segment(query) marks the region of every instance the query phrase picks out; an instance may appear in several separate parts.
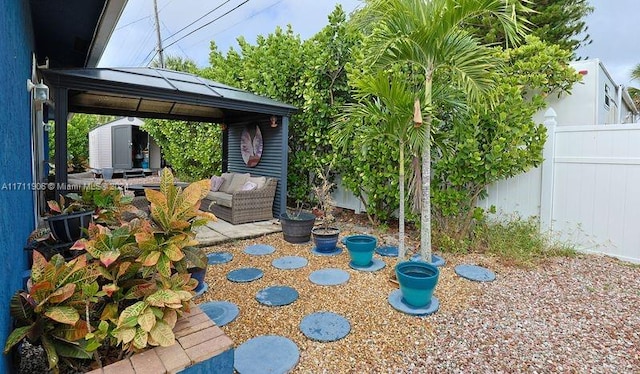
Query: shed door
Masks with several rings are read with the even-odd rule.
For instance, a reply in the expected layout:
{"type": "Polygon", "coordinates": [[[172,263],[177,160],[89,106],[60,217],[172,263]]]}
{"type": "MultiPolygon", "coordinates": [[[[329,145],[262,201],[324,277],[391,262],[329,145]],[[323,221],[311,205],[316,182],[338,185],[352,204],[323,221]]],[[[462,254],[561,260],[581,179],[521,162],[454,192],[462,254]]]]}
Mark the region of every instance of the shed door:
{"type": "Polygon", "coordinates": [[[112,127],[112,167],[115,169],[132,169],[132,152],[131,147],[132,127],[129,125],[123,125],[121,126],[116,126],[112,127]]]}

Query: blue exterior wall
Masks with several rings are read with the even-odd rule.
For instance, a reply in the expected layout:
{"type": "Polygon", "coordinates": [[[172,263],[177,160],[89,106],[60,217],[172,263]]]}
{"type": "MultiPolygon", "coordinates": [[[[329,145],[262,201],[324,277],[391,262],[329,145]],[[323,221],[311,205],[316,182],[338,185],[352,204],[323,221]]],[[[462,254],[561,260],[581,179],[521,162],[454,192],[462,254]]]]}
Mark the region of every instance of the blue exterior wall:
{"type": "MultiPolygon", "coordinates": [[[[23,0],[4,0],[0,10],[0,67],[0,169],[0,342],[4,345],[7,337],[11,330],[11,321],[9,313],[9,301],[14,292],[22,287],[22,272],[28,268],[28,261],[23,250],[28,236],[34,227],[33,208],[34,204],[32,192],[19,183],[31,183],[31,121],[30,98],[26,88],[26,80],[31,77],[31,54],[34,49],[31,20],[28,2],[23,0]]],[[[0,373],[9,373],[9,360],[4,354],[0,362],[0,373]]]]}

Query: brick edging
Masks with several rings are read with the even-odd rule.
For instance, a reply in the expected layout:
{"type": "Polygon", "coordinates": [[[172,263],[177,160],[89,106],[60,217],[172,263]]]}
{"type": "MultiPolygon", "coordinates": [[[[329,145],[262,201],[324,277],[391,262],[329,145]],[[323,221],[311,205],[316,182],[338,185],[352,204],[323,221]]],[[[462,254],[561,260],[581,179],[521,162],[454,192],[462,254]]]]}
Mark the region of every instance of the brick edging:
{"type": "Polygon", "coordinates": [[[173,330],[176,337],[176,344],[169,347],[158,347],[135,354],[129,358],[89,372],[88,374],[144,374],[177,373],[189,367],[211,359],[233,348],[233,341],[217,326],[213,322],[199,307],[194,305],[190,309],[190,313],[185,313],[177,322],[173,330]]]}

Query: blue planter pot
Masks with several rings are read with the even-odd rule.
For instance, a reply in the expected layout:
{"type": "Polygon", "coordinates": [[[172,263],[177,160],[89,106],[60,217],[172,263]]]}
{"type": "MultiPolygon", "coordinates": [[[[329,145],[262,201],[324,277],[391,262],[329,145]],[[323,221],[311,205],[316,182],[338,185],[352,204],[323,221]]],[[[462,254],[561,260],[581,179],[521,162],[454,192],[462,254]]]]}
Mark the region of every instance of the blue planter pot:
{"type": "Polygon", "coordinates": [[[403,301],[410,306],[418,308],[426,306],[430,304],[433,293],[438,281],[439,275],[439,270],[436,266],[423,262],[406,261],[398,263],[395,268],[397,280],[398,280],[403,297],[403,301]]]}
{"type": "Polygon", "coordinates": [[[316,251],[323,253],[328,253],[336,251],[336,246],[338,241],[340,230],[332,227],[326,228],[317,227],[312,230],[313,238],[316,249],[316,251]]]}
{"type": "Polygon", "coordinates": [[[373,254],[377,244],[377,240],[375,237],[368,235],[353,235],[346,238],[344,242],[349,252],[353,265],[358,266],[367,266],[372,263],[373,254]]]}
{"type": "Polygon", "coordinates": [[[310,241],[311,231],[314,226],[316,217],[312,214],[303,212],[295,216],[290,216],[286,213],[281,214],[279,218],[281,223],[284,240],[290,243],[305,243],[310,241]]]}
{"type": "Polygon", "coordinates": [[[193,291],[197,293],[204,288],[205,284],[206,268],[202,268],[192,267],[193,268],[189,268],[186,270],[190,273],[192,278],[197,280],[198,281],[198,285],[197,286],[193,291]]]}

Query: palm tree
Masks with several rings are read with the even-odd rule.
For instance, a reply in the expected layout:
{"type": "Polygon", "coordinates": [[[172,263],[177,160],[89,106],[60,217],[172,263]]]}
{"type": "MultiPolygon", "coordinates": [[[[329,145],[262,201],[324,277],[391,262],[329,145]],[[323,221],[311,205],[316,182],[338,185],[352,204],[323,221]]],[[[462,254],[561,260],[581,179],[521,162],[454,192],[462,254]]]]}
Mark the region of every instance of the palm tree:
{"type": "Polygon", "coordinates": [[[358,102],[345,105],[342,120],[335,123],[332,128],[334,143],[337,147],[345,148],[350,144],[351,140],[357,137],[361,146],[377,142],[384,138],[397,141],[399,145],[399,190],[400,196],[399,219],[399,262],[406,258],[404,217],[405,213],[405,150],[417,155],[422,144],[422,140],[425,136],[426,127],[422,126],[416,127],[413,122],[414,106],[414,94],[405,77],[395,74],[389,76],[380,70],[377,74],[352,77],[352,82],[355,88],[354,97],[358,102]]]}
{"type": "MultiPolygon", "coordinates": [[[[634,102],[637,107],[640,107],[640,89],[639,89],[635,87],[629,87],[629,92],[634,102]]],[[[631,76],[632,80],[636,80],[640,81],[640,64],[637,64],[634,68],[631,73],[631,76]]]]}
{"type": "Polygon", "coordinates": [[[431,152],[431,135],[434,75],[446,72],[449,76],[452,84],[461,88],[470,100],[477,100],[494,85],[490,74],[500,66],[487,45],[481,45],[476,36],[464,30],[464,25],[481,16],[492,16],[504,30],[507,40],[514,41],[524,30],[516,13],[527,9],[517,0],[366,0],[366,5],[356,18],[356,26],[371,32],[364,42],[368,63],[376,70],[382,70],[399,62],[408,63],[419,68],[424,75],[424,88],[422,105],[416,93],[417,108],[426,108],[427,112],[424,118],[424,136],[422,140],[421,233],[421,255],[424,261],[431,262],[430,176],[431,152]]]}

